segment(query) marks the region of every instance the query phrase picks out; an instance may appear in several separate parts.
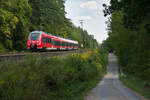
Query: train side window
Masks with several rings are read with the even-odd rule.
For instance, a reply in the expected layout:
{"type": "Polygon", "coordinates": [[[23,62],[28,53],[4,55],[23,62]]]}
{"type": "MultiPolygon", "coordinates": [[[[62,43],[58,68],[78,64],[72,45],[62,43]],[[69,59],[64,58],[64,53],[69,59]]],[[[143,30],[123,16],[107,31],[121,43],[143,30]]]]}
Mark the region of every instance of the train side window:
{"type": "Polygon", "coordinates": [[[43,37],[42,40],[43,43],[47,42],[46,41],[46,37],[43,37]]]}
{"type": "Polygon", "coordinates": [[[52,41],[50,37],[49,39],[49,43],[53,42],[52,41]]]}
{"type": "Polygon", "coordinates": [[[48,43],[50,43],[50,38],[48,38],[48,43]]]}
{"type": "Polygon", "coordinates": [[[53,41],[53,42],[56,47],[56,41],[53,41]]]}
{"type": "Polygon", "coordinates": [[[60,46],[62,46],[62,42],[60,42],[60,46]]]}
{"type": "Polygon", "coordinates": [[[49,38],[46,37],[46,43],[50,42],[49,41],[49,38]]]}
{"type": "Polygon", "coordinates": [[[62,43],[58,41],[58,46],[62,45],[60,44],[62,43]]]}
{"type": "Polygon", "coordinates": [[[64,42],[64,46],[66,46],[66,42],[64,42]]]}
{"type": "Polygon", "coordinates": [[[57,45],[58,47],[59,43],[57,40],[57,45]]]}
{"type": "Polygon", "coordinates": [[[62,43],[58,41],[58,46],[62,45],[60,44],[62,43]]]}
{"type": "Polygon", "coordinates": [[[60,46],[60,42],[58,40],[58,46],[60,46]]]}
{"type": "Polygon", "coordinates": [[[59,42],[57,40],[56,42],[57,46],[59,46],[59,42]]]}
{"type": "Polygon", "coordinates": [[[48,43],[48,39],[49,38],[45,37],[46,41],[44,42],[48,43]]]}
{"type": "Polygon", "coordinates": [[[59,42],[59,46],[61,46],[61,42],[59,42]]]}
{"type": "Polygon", "coordinates": [[[57,41],[54,41],[54,45],[57,46],[57,41]]]}
{"type": "Polygon", "coordinates": [[[47,43],[49,43],[49,38],[47,38],[47,43]]]}
{"type": "Polygon", "coordinates": [[[50,38],[48,38],[48,43],[52,43],[50,41],[50,38]]]}
{"type": "Polygon", "coordinates": [[[56,46],[58,46],[58,42],[56,40],[56,46]]]}
{"type": "Polygon", "coordinates": [[[54,41],[54,45],[56,46],[60,46],[60,42],[58,41],[54,41]]]}
{"type": "Polygon", "coordinates": [[[66,46],[66,44],[67,43],[63,42],[63,46],[66,46]]]}
{"type": "Polygon", "coordinates": [[[61,42],[58,42],[58,46],[62,45],[61,44],[61,42]]]}
{"type": "Polygon", "coordinates": [[[51,38],[47,38],[47,43],[51,43],[51,38]]]}
{"type": "Polygon", "coordinates": [[[44,43],[46,43],[46,37],[44,37],[44,43]]]}

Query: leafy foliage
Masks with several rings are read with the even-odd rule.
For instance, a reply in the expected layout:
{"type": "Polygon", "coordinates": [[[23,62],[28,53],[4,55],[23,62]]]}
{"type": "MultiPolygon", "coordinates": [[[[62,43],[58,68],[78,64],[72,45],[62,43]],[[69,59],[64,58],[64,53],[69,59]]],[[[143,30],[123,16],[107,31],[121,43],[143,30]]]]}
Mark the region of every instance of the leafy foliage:
{"type": "Polygon", "coordinates": [[[102,77],[104,72],[105,72],[107,63],[107,54],[104,53],[102,49],[98,50],[97,50],[83,54],[76,54],[70,55],[64,59],[64,58],[59,57],[47,58],[39,58],[38,56],[38,59],[32,55],[27,56],[24,61],[19,62],[17,63],[12,61],[4,62],[0,64],[0,71],[1,75],[0,80],[0,99],[5,100],[21,100],[19,99],[26,100],[50,100],[48,99],[57,100],[79,100],[83,99],[83,94],[85,97],[85,93],[99,81],[102,77]]]}
{"type": "Polygon", "coordinates": [[[104,12],[105,16],[106,16],[116,11],[123,10],[124,14],[123,19],[123,23],[125,26],[126,27],[133,29],[138,29],[138,27],[143,21],[147,22],[145,23],[147,27],[145,28],[149,30],[150,26],[150,21],[149,16],[150,18],[150,11],[149,13],[150,8],[149,3],[150,5],[150,1],[148,0],[112,0],[110,1],[111,4],[112,5],[108,6],[105,4],[103,5],[105,8],[104,12]]]}

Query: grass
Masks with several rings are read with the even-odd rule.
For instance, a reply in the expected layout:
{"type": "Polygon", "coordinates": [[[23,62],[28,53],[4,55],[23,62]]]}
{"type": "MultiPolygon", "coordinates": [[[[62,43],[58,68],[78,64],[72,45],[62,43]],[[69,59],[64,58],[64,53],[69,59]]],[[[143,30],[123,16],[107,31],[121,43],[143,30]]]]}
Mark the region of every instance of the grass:
{"type": "Polygon", "coordinates": [[[146,87],[145,83],[146,85],[146,82],[135,77],[131,76],[127,76],[125,77],[121,76],[120,79],[123,83],[124,84],[128,87],[132,89],[143,96],[149,99],[150,99],[150,87],[146,87]]]}

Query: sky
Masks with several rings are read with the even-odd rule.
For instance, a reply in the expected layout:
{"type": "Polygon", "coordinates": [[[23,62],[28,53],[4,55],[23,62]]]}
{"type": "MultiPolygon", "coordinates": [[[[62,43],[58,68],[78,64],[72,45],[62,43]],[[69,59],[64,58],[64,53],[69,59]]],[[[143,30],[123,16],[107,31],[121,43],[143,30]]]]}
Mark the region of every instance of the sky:
{"type": "Polygon", "coordinates": [[[94,35],[94,38],[100,43],[108,37],[106,27],[107,29],[107,25],[105,23],[107,20],[108,19],[104,17],[103,10],[104,9],[102,5],[104,3],[109,4],[109,0],[67,0],[65,4],[65,9],[67,13],[66,17],[72,20],[73,23],[77,26],[81,26],[80,21],[80,20],[84,20],[83,23],[84,21],[83,25],[83,29],[87,30],[89,34],[94,35]]]}

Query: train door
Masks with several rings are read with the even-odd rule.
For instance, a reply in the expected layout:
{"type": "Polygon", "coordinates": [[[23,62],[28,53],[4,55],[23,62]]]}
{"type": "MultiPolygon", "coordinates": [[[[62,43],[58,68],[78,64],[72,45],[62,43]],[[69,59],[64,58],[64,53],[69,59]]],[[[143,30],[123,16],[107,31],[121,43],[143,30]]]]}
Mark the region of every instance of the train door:
{"type": "Polygon", "coordinates": [[[46,48],[46,37],[42,37],[42,47],[45,48],[46,48]]]}
{"type": "Polygon", "coordinates": [[[46,47],[49,48],[49,39],[50,38],[46,37],[46,47]]]}
{"type": "Polygon", "coordinates": [[[52,48],[52,42],[51,38],[47,38],[47,46],[48,48],[52,48]]]}
{"type": "Polygon", "coordinates": [[[63,47],[63,43],[64,42],[60,41],[60,49],[64,48],[63,47]]]}
{"type": "Polygon", "coordinates": [[[51,48],[54,48],[54,41],[55,40],[51,39],[51,45],[52,43],[51,48]]]}

